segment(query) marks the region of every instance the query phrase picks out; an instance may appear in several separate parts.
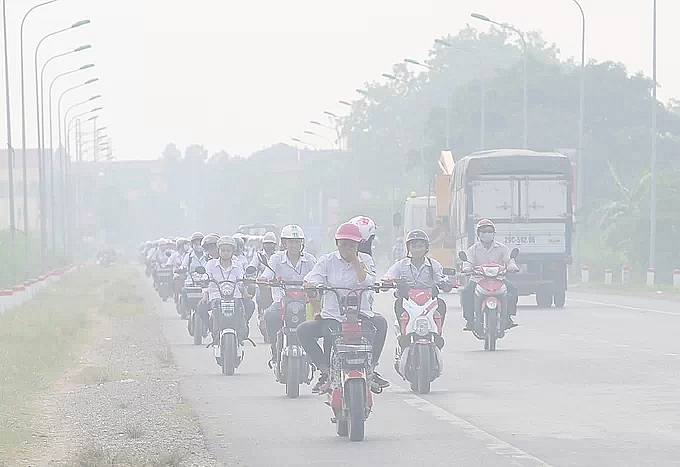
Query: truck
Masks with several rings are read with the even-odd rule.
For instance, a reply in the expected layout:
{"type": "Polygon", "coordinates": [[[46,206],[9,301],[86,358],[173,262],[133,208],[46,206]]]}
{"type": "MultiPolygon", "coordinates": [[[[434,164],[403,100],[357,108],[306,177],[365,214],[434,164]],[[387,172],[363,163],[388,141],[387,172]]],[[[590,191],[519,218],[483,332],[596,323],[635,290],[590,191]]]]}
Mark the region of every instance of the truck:
{"type": "Polygon", "coordinates": [[[520,271],[509,278],[517,287],[519,296],[535,295],[538,307],[564,307],[567,287],[567,269],[572,260],[571,247],[574,221],[572,204],[573,176],[571,161],[562,154],[550,152],[539,152],[517,149],[500,149],[473,153],[455,162],[449,182],[449,216],[450,234],[456,251],[465,250],[477,241],[475,227],[479,219],[488,218],[496,224],[496,240],[510,247],[518,247],[521,251],[517,261],[520,271]]]}
{"type": "Polygon", "coordinates": [[[442,151],[434,177],[431,182],[428,196],[416,196],[415,191],[405,200],[403,210],[403,217],[399,215],[394,216],[394,226],[402,229],[401,237],[405,238],[407,233],[414,229],[421,229],[427,233],[431,241],[429,255],[438,260],[446,269],[455,267],[454,252],[452,238],[450,234],[449,209],[450,202],[449,183],[454,165],[451,151],[442,151]]]}

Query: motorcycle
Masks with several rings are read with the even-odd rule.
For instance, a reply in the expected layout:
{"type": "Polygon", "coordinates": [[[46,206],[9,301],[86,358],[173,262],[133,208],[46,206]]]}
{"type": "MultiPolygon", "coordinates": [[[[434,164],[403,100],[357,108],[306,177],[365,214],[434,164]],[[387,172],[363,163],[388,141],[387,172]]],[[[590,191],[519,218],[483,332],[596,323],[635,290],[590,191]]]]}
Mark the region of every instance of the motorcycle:
{"type": "MultiPolygon", "coordinates": [[[[438,310],[438,287],[428,288],[411,288],[403,283],[398,283],[395,298],[401,298],[403,311],[395,325],[397,332],[397,342],[394,367],[397,372],[404,380],[409,381],[412,391],[422,394],[426,394],[430,392],[431,383],[443,373],[443,363],[441,349],[445,343],[442,335],[443,319],[438,310]]],[[[455,269],[444,268],[444,274],[451,276],[455,275],[455,269]]],[[[442,287],[445,292],[451,289],[442,287]]]]}
{"type": "MultiPolygon", "coordinates": [[[[485,264],[474,267],[471,271],[464,271],[465,275],[476,275],[482,277],[475,286],[474,315],[474,326],[473,333],[477,339],[484,341],[484,349],[488,351],[495,351],[497,340],[503,338],[505,334],[505,324],[508,320],[507,288],[504,283],[504,279],[507,272],[507,265],[493,264],[485,264]]],[[[519,248],[512,248],[510,256],[513,260],[519,255],[519,248]]],[[[468,257],[464,251],[460,251],[458,255],[461,261],[468,262],[468,257]]]]}
{"type": "Polygon", "coordinates": [[[245,281],[241,279],[236,281],[211,282],[217,284],[221,297],[211,311],[213,342],[206,347],[213,347],[214,356],[217,364],[221,367],[222,375],[233,375],[243,360],[244,352],[244,341],[249,341],[255,348],[255,344],[248,336],[241,340],[238,335],[238,327],[245,328],[245,311],[243,305],[238,306],[234,295],[237,284],[245,281]]]}
{"type": "Polygon", "coordinates": [[[331,287],[320,285],[313,287],[317,292],[333,292],[337,297],[341,313],[346,319],[331,331],[332,344],[330,358],[330,390],[326,404],[332,408],[334,416],[330,421],[335,424],[338,436],[348,436],[353,441],[364,440],[365,423],[373,408],[373,398],[370,387],[370,378],[372,374],[372,344],[375,333],[375,329],[369,321],[361,321],[359,316],[361,297],[365,291],[379,292],[381,288],[379,283],[372,286],[354,289],[331,287]],[[345,297],[341,297],[338,291],[349,291],[345,297]]]}
{"type": "Polygon", "coordinates": [[[158,291],[159,295],[164,302],[168,300],[172,294],[172,281],[173,273],[172,268],[163,266],[162,266],[157,269],[158,285],[158,291]]]}
{"type": "Polygon", "coordinates": [[[297,339],[297,327],[307,320],[307,300],[302,281],[268,281],[266,285],[280,288],[285,292],[281,302],[281,316],[284,326],[277,332],[275,345],[276,353],[270,366],[274,372],[276,381],[286,385],[286,395],[290,398],[298,398],[300,391],[300,384],[304,383],[309,385],[313,378],[314,368],[309,362],[305,352],[297,339]]]}
{"type": "Polygon", "coordinates": [[[199,265],[185,280],[184,295],[185,299],[180,307],[183,314],[182,318],[187,320],[187,327],[189,334],[193,339],[194,345],[201,345],[203,338],[207,337],[208,331],[208,326],[197,312],[198,305],[203,296],[202,289],[208,286],[209,279],[204,267],[199,265]]]}

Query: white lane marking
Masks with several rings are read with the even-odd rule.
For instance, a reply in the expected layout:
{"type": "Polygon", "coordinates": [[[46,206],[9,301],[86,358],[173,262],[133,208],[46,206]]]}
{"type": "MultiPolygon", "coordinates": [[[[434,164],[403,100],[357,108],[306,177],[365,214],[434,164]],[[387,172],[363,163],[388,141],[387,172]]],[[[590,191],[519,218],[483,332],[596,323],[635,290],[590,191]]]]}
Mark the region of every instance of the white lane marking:
{"type": "Polygon", "coordinates": [[[674,353],[664,353],[663,355],[667,356],[671,356],[676,357],[680,356],[680,354],[674,353]]]}
{"type": "MultiPolygon", "coordinates": [[[[430,402],[414,394],[406,394],[401,395],[406,403],[425,413],[429,414],[456,427],[472,438],[480,441],[484,443],[488,449],[497,455],[510,459],[513,464],[522,466],[533,465],[545,467],[552,467],[551,465],[524,451],[498,438],[465,420],[430,402]]],[[[394,392],[394,383],[388,391],[394,392]]]]}
{"type": "Polygon", "coordinates": [[[672,312],[660,310],[644,308],[609,303],[569,298],[569,301],[577,302],[595,305],[599,306],[612,307],[619,308],[632,311],[652,313],[674,316],[680,316],[680,312],[672,312]]]}

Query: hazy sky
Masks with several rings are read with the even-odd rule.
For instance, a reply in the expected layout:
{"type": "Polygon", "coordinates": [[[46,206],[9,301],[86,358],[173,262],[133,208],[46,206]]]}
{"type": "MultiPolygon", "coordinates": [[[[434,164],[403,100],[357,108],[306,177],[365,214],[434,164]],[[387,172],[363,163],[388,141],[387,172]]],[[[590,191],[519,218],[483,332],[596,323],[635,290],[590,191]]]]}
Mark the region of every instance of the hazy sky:
{"type": "MultiPolygon", "coordinates": [[[[55,95],[96,75],[101,81],[65,95],[66,107],[98,93],[104,96],[99,101],[80,106],[69,115],[104,105],[98,124],[107,127],[117,159],[156,159],[167,142],[173,141],[182,149],[192,143],[204,144],[212,154],[221,149],[244,156],[264,147],[302,135],[312,119],[322,119],[324,109],[341,114],[347,110],[336,101],[356,99],[355,89],[389,71],[392,64],[408,57],[424,59],[434,38],[459,31],[467,23],[486,30],[486,25],[468,16],[474,10],[501,22],[509,22],[524,30],[541,30],[548,41],[557,43],[564,57],[580,55],[581,14],[572,0],[345,0],[341,1],[307,0],[268,0],[252,1],[196,0],[189,2],[166,0],[59,0],[53,4],[34,10],[25,24],[29,146],[35,146],[35,91],[33,77],[33,50],[40,37],[86,17],[92,24],[47,39],[41,48],[40,61],[89,42],[93,49],[53,60],[46,69],[46,84],[57,74],[93,61],[95,68],[60,78],[55,85],[55,95]]],[[[652,0],[581,0],[587,19],[587,58],[623,61],[631,72],[641,70],[652,75],[652,0]]],[[[680,95],[680,58],[673,45],[680,43],[680,31],[677,26],[680,4],[677,0],[659,0],[658,76],[661,100],[680,95]]],[[[20,148],[19,25],[25,11],[40,1],[7,0],[13,146],[20,148]]],[[[6,136],[4,113],[0,131],[3,146],[6,136]]],[[[326,142],[306,137],[322,147],[326,142]]]]}

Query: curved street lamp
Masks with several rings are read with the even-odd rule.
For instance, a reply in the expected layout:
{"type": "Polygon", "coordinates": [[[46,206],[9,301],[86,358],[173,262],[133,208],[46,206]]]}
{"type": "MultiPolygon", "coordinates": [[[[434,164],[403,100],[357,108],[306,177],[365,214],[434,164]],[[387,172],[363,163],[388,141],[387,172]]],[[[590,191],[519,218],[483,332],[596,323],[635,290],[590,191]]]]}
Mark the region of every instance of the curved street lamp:
{"type": "Polygon", "coordinates": [[[45,196],[44,177],[45,179],[44,169],[43,150],[40,138],[41,134],[40,107],[38,64],[38,56],[40,48],[44,41],[50,37],[90,23],[90,20],[81,20],[68,27],[52,32],[42,37],[36,46],[34,54],[35,87],[36,101],[36,131],[38,143],[39,165],[40,206],[41,252],[43,248],[46,250],[46,225],[45,223],[46,217],[44,212],[46,203],[45,196]]]}
{"type": "Polygon", "coordinates": [[[527,91],[527,44],[523,33],[518,29],[506,23],[500,23],[492,20],[487,16],[472,12],[471,17],[499,26],[502,28],[511,30],[516,33],[517,33],[520,38],[523,45],[523,125],[523,150],[528,148],[527,138],[528,136],[527,91]]]}
{"type": "MultiPolygon", "coordinates": [[[[24,231],[27,235],[29,231],[28,220],[28,192],[27,169],[26,134],[26,121],[25,90],[25,77],[24,54],[24,27],[26,20],[30,13],[40,7],[54,3],[58,0],[50,0],[31,7],[24,15],[21,22],[20,31],[20,69],[21,103],[21,122],[22,144],[22,163],[23,185],[24,228],[24,231]]],[[[42,259],[42,271],[46,269],[45,256],[42,259]]],[[[28,257],[28,249],[25,250],[26,260],[28,257]]]]}

